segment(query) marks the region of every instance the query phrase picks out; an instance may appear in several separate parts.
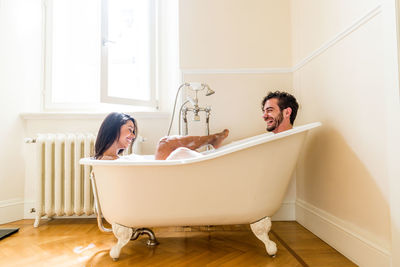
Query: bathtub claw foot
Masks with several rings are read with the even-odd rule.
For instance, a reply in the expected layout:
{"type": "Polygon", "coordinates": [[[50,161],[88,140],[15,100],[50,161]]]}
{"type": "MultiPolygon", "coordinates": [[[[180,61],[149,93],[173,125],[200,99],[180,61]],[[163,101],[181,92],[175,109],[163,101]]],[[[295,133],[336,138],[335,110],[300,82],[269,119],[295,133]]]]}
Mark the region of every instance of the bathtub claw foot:
{"type": "Polygon", "coordinates": [[[111,257],[114,261],[118,260],[122,247],[124,247],[129,241],[133,233],[133,229],[132,228],[123,226],[116,223],[112,223],[112,229],[115,236],[118,240],[117,244],[112,247],[110,251],[110,255],[111,257]]]}
{"type": "Polygon", "coordinates": [[[260,239],[265,245],[267,253],[272,257],[276,257],[277,247],[275,243],[276,242],[271,241],[269,238],[268,234],[271,228],[271,219],[270,217],[266,217],[250,225],[251,229],[258,239],[260,239]]]}

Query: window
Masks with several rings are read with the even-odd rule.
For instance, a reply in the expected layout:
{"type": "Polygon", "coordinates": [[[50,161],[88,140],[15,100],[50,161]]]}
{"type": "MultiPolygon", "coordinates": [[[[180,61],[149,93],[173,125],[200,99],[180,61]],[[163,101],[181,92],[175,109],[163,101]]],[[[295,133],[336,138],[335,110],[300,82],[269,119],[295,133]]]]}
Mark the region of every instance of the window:
{"type": "Polygon", "coordinates": [[[45,0],[45,109],[72,107],[92,107],[102,103],[124,104],[157,107],[156,94],[156,72],[157,68],[156,51],[156,24],[156,0],[45,0]]]}

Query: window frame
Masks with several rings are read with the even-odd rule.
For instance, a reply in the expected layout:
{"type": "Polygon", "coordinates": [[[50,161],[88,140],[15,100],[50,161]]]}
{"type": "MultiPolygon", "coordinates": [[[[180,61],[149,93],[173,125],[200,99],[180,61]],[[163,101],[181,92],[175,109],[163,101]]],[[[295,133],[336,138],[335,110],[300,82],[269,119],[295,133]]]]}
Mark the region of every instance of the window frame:
{"type": "Polygon", "coordinates": [[[151,45],[150,62],[150,100],[144,100],[114,97],[108,95],[107,90],[107,44],[106,46],[107,38],[107,2],[111,0],[101,0],[100,25],[100,40],[99,69],[100,81],[98,90],[100,98],[98,103],[70,103],[53,102],[52,91],[52,63],[53,49],[52,45],[53,19],[53,0],[42,0],[43,24],[42,44],[43,58],[43,69],[42,82],[43,86],[42,95],[42,105],[43,111],[59,111],[64,110],[77,111],[81,110],[90,111],[112,110],[117,108],[120,109],[130,110],[143,109],[148,111],[153,110],[159,110],[159,100],[158,83],[159,75],[158,71],[160,60],[159,62],[158,44],[160,35],[158,21],[159,8],[158,0],[150,0],[151,10],[151,37],[150,41],[151,45]]]}

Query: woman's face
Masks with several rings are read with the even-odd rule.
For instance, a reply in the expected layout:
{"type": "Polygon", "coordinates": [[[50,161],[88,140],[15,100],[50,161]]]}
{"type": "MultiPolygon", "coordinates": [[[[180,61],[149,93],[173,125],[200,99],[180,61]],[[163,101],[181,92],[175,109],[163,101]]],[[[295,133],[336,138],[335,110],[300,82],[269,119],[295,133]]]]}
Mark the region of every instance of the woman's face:
{"type": "Polygon", "coordinates": [[[135,127],[132,121],[130,120],[125,123],[125,124],[121,126],[120,131],[120,135],[118,141],[118,148],[125,149],[130,145],[135,137],[135,127]]]}

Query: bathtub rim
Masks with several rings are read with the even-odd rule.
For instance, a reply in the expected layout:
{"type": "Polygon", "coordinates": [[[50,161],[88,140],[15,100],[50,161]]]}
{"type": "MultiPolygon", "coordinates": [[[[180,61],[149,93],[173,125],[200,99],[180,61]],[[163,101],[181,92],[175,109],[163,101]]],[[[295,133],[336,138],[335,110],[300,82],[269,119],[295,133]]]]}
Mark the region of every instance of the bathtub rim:
{"type": "Polygon", "coordinates": [[[265,133],[235,141],[204,155],[200,157],[186,159],[172,160],[135,160],[129,159],[107,160],[98,160],[91,157],[89,158],[83,158],[78,161],[82,165],[97,165],[106,166],[110,165],[115,166],[128,166],[137,165],[142,166],[155,165],[159,166],[174,165],[179,165],[193,163],[208,160],[238,151],[264,143],[275,140],[284,138],[288,136],[302,132],[321,126],[323,124],[320,122],[316,122],[298,126],[296,126],[291,129],[277,134],[265,133]]]}

